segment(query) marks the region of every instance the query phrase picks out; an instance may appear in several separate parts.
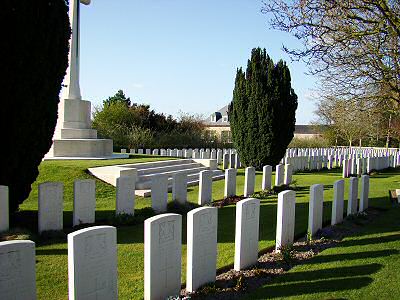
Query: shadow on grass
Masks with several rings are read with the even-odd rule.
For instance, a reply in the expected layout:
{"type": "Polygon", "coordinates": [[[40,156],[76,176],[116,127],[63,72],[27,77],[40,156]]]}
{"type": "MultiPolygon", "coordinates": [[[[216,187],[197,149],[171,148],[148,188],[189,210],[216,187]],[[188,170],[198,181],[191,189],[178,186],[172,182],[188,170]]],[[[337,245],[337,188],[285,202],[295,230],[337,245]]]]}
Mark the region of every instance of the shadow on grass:
{"type": "Polygon", "coordinates": [[[370,275],[377,272],[383,268],[381,264],[372,263],[372,264],[361,265],[346,267],[330,268],[317,270],[296,272],[290,272],[283,275],[277,283],[284,282],[285,284],[288,282],[300,282],[305,280],[309,281],[324,280],[332,278],[338,278],[360,276],[365,276],[370,275]]]}
{"type": "Polygon", "coordinates": [[[36,255],[66,255],[68,254],[68,250],[66,249],[38,249],[37,247],[36,251],[36,255]]]}
{"type": "Polygon", "coordinates": [[[376,258],[394,255],[400,253],[400,251],[398,250],[391,249],[388,249],[384,250],[371,251],[359,252],[355,252],[339,254],[329,255],[319,255],[307,263],[308,264],[314,264],[334,262],[339,261],[354,260],[363,259],[376,258]]]}
{"type": "MultiPolygon", "coordinates": [[[[259,290],[257,294],[249,297],[246,299],[269,299],[273,298],[294,296],[301,295],[320,293],[325,292],[333,292],[357,289],[364,287],[372,283],[374,281],[369,277],[363,276],[361,277],[355,277],[354,280],[349,280],[349,278],[342,279],[322,280],[311,282],[302,282],[278,285],[267,285],[259,290]]],[[[341,299],[339,298],[335,298],[336,300],[341,299]]]]}
{"type": "Polygon", "coordinates": [[[371,238],[354,239],[342,241],[340,244],[340,248],[341,247],[364,246],[374,244],[381,244],[390,242],[399,241],[400,239],[400,234],[391,234],[393,235],[382,236],[371,238]]]}

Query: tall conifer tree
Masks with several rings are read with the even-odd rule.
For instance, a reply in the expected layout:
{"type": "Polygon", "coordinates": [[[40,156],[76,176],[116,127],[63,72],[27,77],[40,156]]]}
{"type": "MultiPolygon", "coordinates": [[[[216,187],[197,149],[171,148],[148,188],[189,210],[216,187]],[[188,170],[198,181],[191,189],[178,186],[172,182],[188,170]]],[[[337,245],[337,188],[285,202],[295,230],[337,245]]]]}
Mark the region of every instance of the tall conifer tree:
{"type": "Polygon", "coordinates": [[[291,86],[290,72],[285,62],[281,60],[275,65],[272,60],[267,54],[265,49],[253,48],[251,58],[248,62],[246,73],[239,67],[236,75],[233,99],[229,107],[229,116],[234,146],[237,150],[244,166],[253,166],[260,170],[264,164],[277,165],[284,155],[287,147],[293,137],[295,126],[295,114],[297,107],[297,96],[291,86]]]}

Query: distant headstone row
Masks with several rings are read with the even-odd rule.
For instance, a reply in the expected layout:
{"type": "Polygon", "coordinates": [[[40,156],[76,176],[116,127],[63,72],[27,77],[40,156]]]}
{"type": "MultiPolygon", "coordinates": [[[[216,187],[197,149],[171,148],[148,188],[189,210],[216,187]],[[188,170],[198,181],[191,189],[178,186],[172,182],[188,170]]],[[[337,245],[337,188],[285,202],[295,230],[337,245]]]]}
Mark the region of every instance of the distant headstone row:
{"type": "MultiPolygon", "coordinates": [[[[94,226],[68,234],[68,273],[69,299],[92,299],[107,300],[118,299],[117,252],[117,232],[114,226],[94,226]]],[[[181,289],[182,233],[182,216],[178,214],[162,214],[145,220],[144,229],[144,299],[162,299],[179,294],[181,289]]],[[[187,213],[187,259],[186,290],[192,292],[205,284],[214,282],[216,277],[218,208],[212,207],[201,207],[187,213]]],[[[35,250],[34,241],[0,241],[0,260],[1,270],[0,299],[36,299],[35,250]]],[[[260,199],[248,198],[238,202],[236,206],[235,244],[234,270],[242,270],[257,263],[258,255],[260,208],[260,199]]],[[[276,229],[276,251],[294,243],[295,217],[295,191],[287,190],[278,194],[276,229]]],[[[310,192],[308,232],[313,235],[322,228],[323,212],[323,185],[317,184],[311,187],[310,192]]],[[[361,194],[358,202],[358,178],[354,177],[350,182],[349,198],[347,211],[348,215],[363,211],[368,208],[369,176],[364,174],[361,179],[361,194]]],[[[334,185],[334,199],[332,209],[332,224],[340,223],[343,219],[344,193],[344,180],[337,180],[334,185]]],[[[84,182],[82,186],[76,188],[78,194],[92,191],[92,184],[84,182]]],[[[252,177],[253,169],[247,169],[247,176],[252,177]]],[[[251,179],[247,188],[251,190],[251,179]]],[[[85,195],[85,199],[91,198],[85,195]]]]}
{"type": "MultiPolygon", "coordinates": [[[[349,174],[360,175],[369,173],[373,170],[381,170],[390,167],[395,167],[400,166],[400,151],[397,149],[375,148],[351,148],[339,147],[337,148],[289,148],[280,163],[286,165],[291,165],[291,170],[293,173],[306,170],[313,171],[318,171],[324,169],[340,168],[344,167],[344,177],[349,177],[349,174]]],[[[235,168],[240,168],[241,164],[239,156],[236,150],[230,148],[228,149],[130,149],[131,154],[161,155],[162,156],[199,159],[216,159],[218,165],[222,164],[222,169],[235,168]]],[[[121,153],[127,153],[127,149],[121,149],[121,153]]]]}

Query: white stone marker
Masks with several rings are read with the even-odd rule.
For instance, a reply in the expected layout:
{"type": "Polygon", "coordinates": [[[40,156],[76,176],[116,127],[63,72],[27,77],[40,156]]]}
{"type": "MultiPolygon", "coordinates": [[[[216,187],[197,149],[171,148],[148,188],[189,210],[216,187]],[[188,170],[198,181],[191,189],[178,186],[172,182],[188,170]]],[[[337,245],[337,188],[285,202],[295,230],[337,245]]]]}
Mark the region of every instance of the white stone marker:
{"type": "Polygon", "coordinates": [[[237,166],[235,164],[235,160],[236,156],[235,153],[231,153],[229,157],[229,168],[237,168],[237,166]]]}
{"type": "Polygon", "coordinates": [[[284,165],[280,164],[278,165],[276,165],[275,180],[275,186],[280,186],[284,184],[284,165]]]}
{"type": "Polygon", "coordinates": [[[130,154],[135,154],[135,149],[130,149],[130,154]]]}
{"type": "Polygon", "coordinates": [[[276,238],[276,251],[279,251],[281,247],[285,246],[292,245],[294,240],[295,216],[295,192],[291,190],[287,190],[279,193],[278,196],[277,215],[276,238]]]}
{"type": "Polygon", "coordinates": [[[234,270],[239,271],[257,263],[258,255],[259,227],[260,199],[249,198],[239,201],[236,205],[235,241],[235,249],[234,270]]]}
{"type": "Polygon", "coordinates": [[[151,191],[152,209],[157,213],[167,212],[168,194],[168,176],[166,175],[161,174],[153,176],[152,175],[151,184],[151,191]]]}
{"type": "Polygon", "coordinates": [[[136,177],[125,176],[117,178],[116,187],[116,214],[123,214],[134,215],[135,197],[135,189],[136,177]]]}
{"type": "Polygon", "coordinates": [[[190,211],[187,215],[187,271],[186,290],[191,293],[204,284],[215,281],[216,277],[217,240],[218,209],[215,207],[202,207],[190,211]]]}
{"type": "Polygon", "coordinates": [[[168,296],[179,295],[181,287],[181,253],[182,243],[181,239],[182,223],[182,216],[177,214],[163,214],[145,220],[144,227],[144,300],[161,299],[166,299],[168,296]]]}
{"type": "Polygon", "coordinates": [[[312,235],[310,236],[314,236],[318,230],[322,228],[323,212],[323,185],[321,184],[315,184],[310,187],[309,215],[308,224],[308,232],[312,235]]]}
{"type": "Polygon", "coordinates": [[[68,272],[69,300],[87,299],[106,300],[114,300],[118,299],[118,286],[117,281],[118,277],[117,270],[117,232],[115,227],[109,226],[93,226],[68,234],[68,272]]]}
{"type": "Polygon", "coordinates": [[[185,204],[187,200],[187,174],[182,172],[181,173],[177,173],[173,175],[172,200],[175,201],[180,204],[185,204]]]}
{"type": "Polygon", "coordinates": [[[269,190],[271,189],[272,175],[272,166],[268,165],[264,165],[266,166],[263,166],[263,170],[262,185],[262,190],[269,190]]]}
{"type": "Polygon", "coordinates": [[[235,166],[237,169],[241,168],[241,164],[239,155],[236,153],[235,156],[235,166]]]}
{"type": "Polygon", "coordinates": [[[369,197],[369,176],[367,175],[362,175],[361,178],[361,187],[360,200],[359,211],[361,212],[365,211],[368,207],[369,197]]]}
{"type": "Polygon", "coordinates": [[[225,181],[224,196],[225,198],[229,197],[237,195],[236,194],[236,180],[237,170],[233,168],[230,168],[225,170],[225,181]]]}
{"type": "Polygon", "coordinates": [[[348,169],[348,165],[349,161],[346,159],[344,160],[343,161],[343,165],[342,176],[343,178],[347,178],[348,176],[348,172],[347,174],[348,169]]]}
{"type": "Polygon", "coordinates": [[[126,154],[127,153],[127,149],[121,149],[121,153],[126,154]]]}
{"type": "Polygon", "coordinates": [[[357,212],[357,208],[358,200],[357,202],[358,194],[358,178],[356,177],[351,177],[349,181],[349,195],[347,211],[347,215],[350,215],[358,213],[357,212]]]}
{"type": "Polygon", "coordinates": [[[222,150],[218,149],[217,152],[217,157],[216,155],[217,163],[218,165],[222,163],[223,158],[223,154],[222,150]]]}
{"type": "Polygon", "coordinates": [[[342,222],[343,220],[344,200],[344,180],[336,180],[334,184],[334,196],[332,206],[332,210],[331,225],[334,225],[342,222]]]}
{"type": "Polygon", "coordinates": [[[286,185],[290,185],[292,182],[292,178],[293,168],[291,164],[285,164],[285,169],[284,180],[284,184],[286,185]]]}
{"type": "Polygon", "coordinates": [[[250,197],[253,193],[254,195],[256,172],[254,167],[247,167],[245,170],[245,178],[244,193],[244,197],[250,197]]]}
{"type": "Polygon", "coordinates": [[[55,230],[63,230],[63,184],[59,182],[47,182],[45,183],[39,184],[38,193],[38,229],[39,233],[44,231],[55,230]]]}
{"type": "Polygon", "coordinates": [[[8,231],[9,229],[9,191],[8,186],[6,186],[0,185],[0,232],[8,231]]]}
{"type": "Polygon", "coordinates": [[[198,200],[198,204],[201,205],[207,204],[212,202],[212,176],[213,172],[210,170],[204,170],[199,173],[199,189],[198,200]]]}
{"type": "Polygon", "coordinates": [[[95,184],[95,180],[91,179],[87,179],[83,180],[74,180],[74,198],[73,221],[73,227],[81,224],[90,224],[95,222],[96,198],[95,184]]]}
{"type": "Polygon", "coordinates": [[[228,168],[229,168],[229,154],[227,153],[226,152],[223,156],[223,168],[224,170],[228,168]]]}
{"type": "Polygon", "coordinates": [[[9,300],[33,300],[37,299],[36,292],[35,257],[35,243],[28,240],[17,240],[15,241],[10,241],[0,242],[0,299],[9,300]]]}
{"type": "Polygon", "coordinates": [[[358,158],[357,161],[357,174],[359,178],[362,175],[363,171],[363,160],[362,158],[358,158]]]}

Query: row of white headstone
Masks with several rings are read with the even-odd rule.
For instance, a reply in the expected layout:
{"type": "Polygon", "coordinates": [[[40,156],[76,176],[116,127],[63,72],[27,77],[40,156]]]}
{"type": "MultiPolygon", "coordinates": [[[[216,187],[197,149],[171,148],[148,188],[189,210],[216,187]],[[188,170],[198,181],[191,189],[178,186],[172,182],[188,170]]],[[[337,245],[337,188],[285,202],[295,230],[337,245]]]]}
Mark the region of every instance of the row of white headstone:
{"type": "MultiPolygon", "coordinates": [[[[69,299],[92,299],[107,300],[118,299],[117,268],[117,235],[116,228],[111,226],[95,226],[76,231],[68,235],[68,271],[69,299]]],[[[162,299],[179,294],[181,287],[182,231],[182,216],[178,214],[162,214],[145,220],[144,237],[144,299],[162,299]]],[[[208,283],[214,282],[216,277],[218,209],[214,207],[200,207],[187,213],[187,256],[186,289],[191,292],[208,283]]],[[[0,262],[1,270],[0,299],[36,299],[35,250],[34,242],[26,240],[0,242],[0,262]]],[[[239,271],[257,263],[258,256],[260,200],[249,198],[238,202],[236,206],[234,269],[239,271]]],[[[277,207],[276,246],[277,251],[294,243],[295,217],[295,191],[288,190],[279,193],[277,207]]],[[[313,235],[322,228],[323,212],[323,185],[317,184],[311,187],[310,192],[308,232],[313,235]]],[[[358,204],[358,178],[354,177],[350,179],[349,199],[347,211],[348,215],[363,211],[368,208],[369,176],[363,174],[362,179],[360,200],[358,204]]],[[[344,180],[337,180],[334,185],[334,196],[332,210],[332,224],[340,223],[343,219],[344,193],[344,180]]]]}
{"type": "MultiPolygon", "coordinates": [[[[39,233],[46,231],[55,231],[63,229],[63,183],[59,182],[46,182],[39,185],[38,202],[38,229],[39,233]]],[[[74,185],[73,216],[73,226],[84,224],[90,224],[95,222],[96,199],[96,191],[95,180],[89,179],[75,180],[74,185]]],[[[116,214],[123,214],[134,215],[135,197],[135,178],[128,176],[117,177],[116,200],[116,214]]],[[[168,175],[153,176],[151,186],[151,197],[152,209],[157,213],[163,213],[167,211],[168,195],[168,175]]],[[[199,184],[198,205],[204,205],[212,202],[212,170],[205,170],[200,172],[199,177],[199,184]]],[[[173,178],[172,199],[178,203],[185,204],[187,200],[187,175],[183,173],[177,173],[173,178]]],[[[8,209],[8,187],[4,186],[0,186],[0,232],[9,230],[8,209]]],[[[226,197],[236,196],[236,183],[237,169],[230,168],[225,171],[225,182],[224,195],[226,197]]],[[[292,180],[292,172],[291,165],[278,165],[276,168],[275,186],[279,186],[284,184],[289,185],[292,180]]],[[[255,182],[256,174],[254,166],[245,168],[245,181],[243,193],[245,197],[251,196],[255,190],[255,182]]],[[[272,174],[272,166],[265,166],[263,169],[262,190],[267,190],[271,189],[272,174]]]]}

